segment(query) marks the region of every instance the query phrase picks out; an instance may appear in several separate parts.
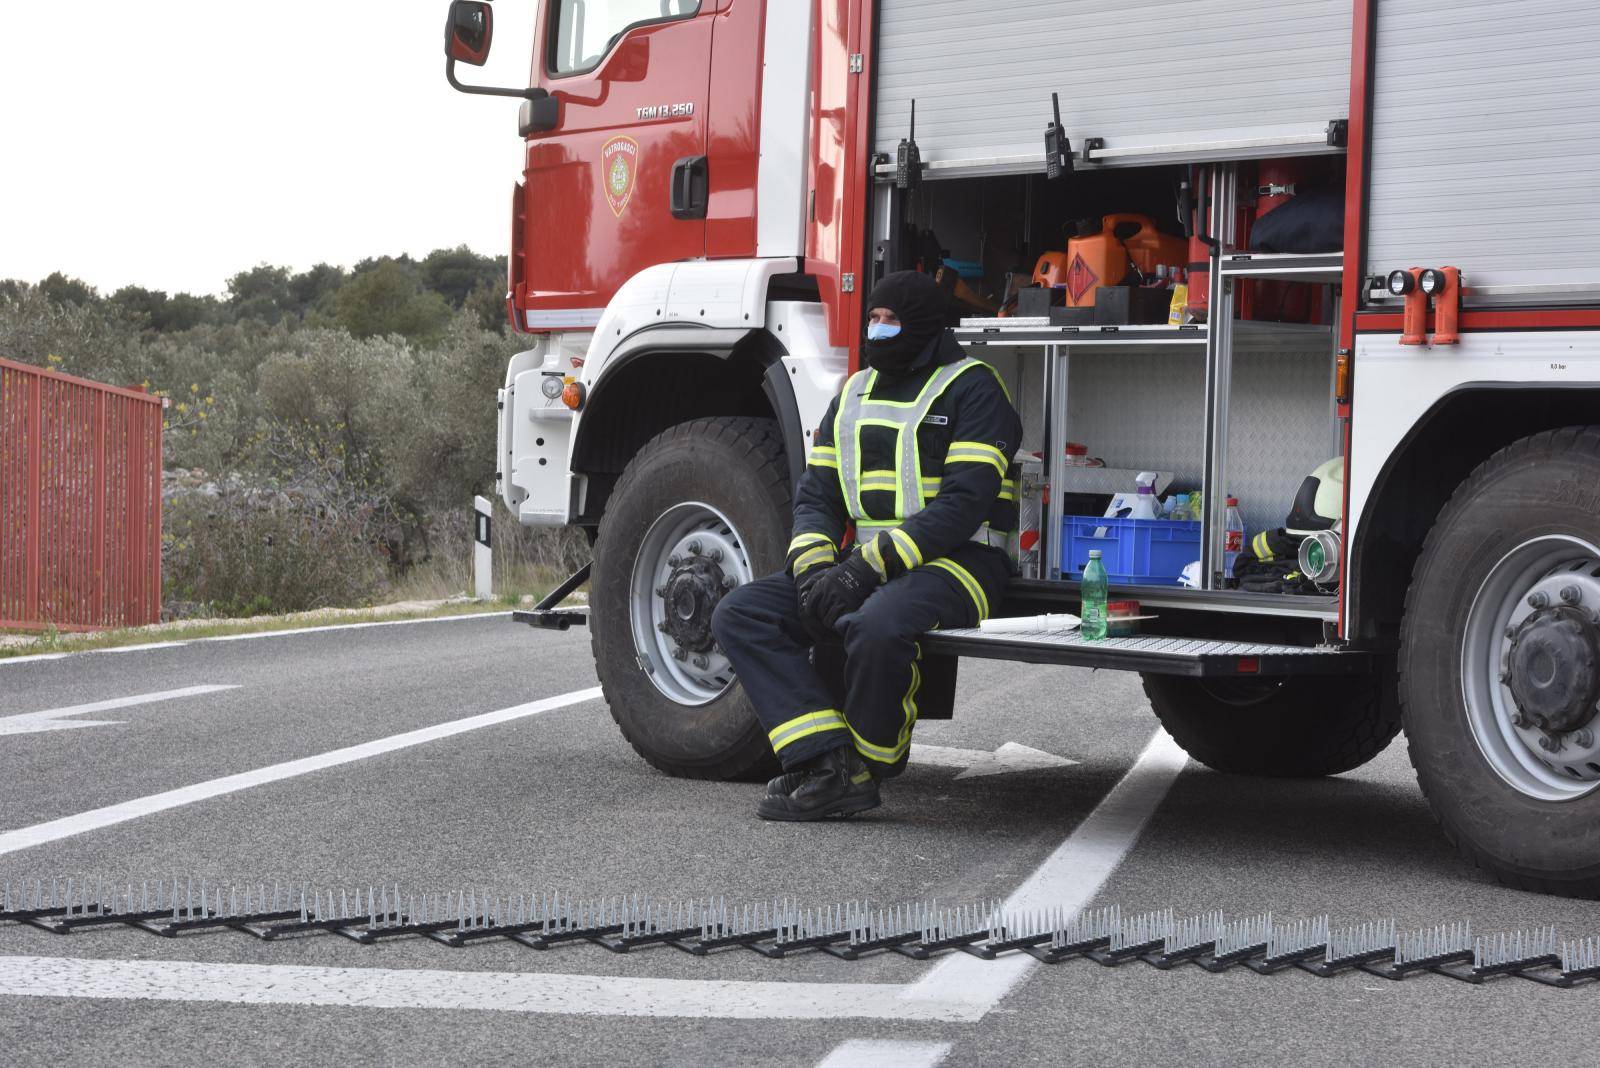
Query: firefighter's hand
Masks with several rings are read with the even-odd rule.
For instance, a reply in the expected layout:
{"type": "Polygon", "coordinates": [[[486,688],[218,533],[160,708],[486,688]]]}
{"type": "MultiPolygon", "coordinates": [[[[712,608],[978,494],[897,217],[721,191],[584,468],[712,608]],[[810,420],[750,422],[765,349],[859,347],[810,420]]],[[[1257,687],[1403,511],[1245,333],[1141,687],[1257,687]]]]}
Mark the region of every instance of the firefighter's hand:
{"type": "Polygon", "coordinates": [[[831,635],[837,635],[837,623],[841,617],[859,609],[881,581],[876,572],[857,551],[839,565],[829,569],[808,590],[809,595],[802,601],[802,614],[810,626],[817,625],[831,635]]]}
{"type": "Polygon", "coordinates": [[[826,630],[814,614],[815,602],[813,594],[821,579],[837,565],[823,564],[810,568],[794,579],[800,610],[800,620],[814,643],[835,640],[838,636],[826,630]]]}

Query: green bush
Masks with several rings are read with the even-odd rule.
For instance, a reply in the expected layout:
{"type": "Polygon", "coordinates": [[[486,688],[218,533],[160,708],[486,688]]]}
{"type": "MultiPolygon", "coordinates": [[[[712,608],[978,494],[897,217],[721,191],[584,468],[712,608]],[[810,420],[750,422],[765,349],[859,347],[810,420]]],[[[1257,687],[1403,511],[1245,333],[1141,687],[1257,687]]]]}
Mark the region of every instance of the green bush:
{"type": "Polygon", "coordinates": [[[183,604],[190,614],[213,614],[232,617],[300,611],[325,607],[368,605],[385,586],[385,566],[364,533],[362,517],[340,515],[332,509],[308,508],[286,496],[266,498],[258,494],[232,492],[213,497],[194,495],[178,498],[167,507],[164,538],[164,575],[168,605],[183,604]]]}

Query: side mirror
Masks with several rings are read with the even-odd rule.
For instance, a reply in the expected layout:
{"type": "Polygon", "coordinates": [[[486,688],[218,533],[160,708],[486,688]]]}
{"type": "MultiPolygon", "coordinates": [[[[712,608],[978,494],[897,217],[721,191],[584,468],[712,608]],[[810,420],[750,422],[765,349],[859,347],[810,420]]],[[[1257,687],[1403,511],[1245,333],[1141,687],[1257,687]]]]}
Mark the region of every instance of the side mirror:
{"type": "Polygon", "coordinates": [[[491,48],[493,32],[493,17],[490,3],[479,0],[452,0],[448,14],[445,35],[446,79],[453,88],[466,94],[516,98],[536,102],[548,96],[543,88],[508,88],[466,85],[456,77],[455,66],[457,62],[481,67],[486,62],[491,48]]]}
{"type": "Polygon", "coordinates": [[[490,51],[493,33],[493,18],[490,3],[471,0],[453,0],[449,10],[446,31],[446,54],[449,59],[477,66],[484,66],[490,51]]]}

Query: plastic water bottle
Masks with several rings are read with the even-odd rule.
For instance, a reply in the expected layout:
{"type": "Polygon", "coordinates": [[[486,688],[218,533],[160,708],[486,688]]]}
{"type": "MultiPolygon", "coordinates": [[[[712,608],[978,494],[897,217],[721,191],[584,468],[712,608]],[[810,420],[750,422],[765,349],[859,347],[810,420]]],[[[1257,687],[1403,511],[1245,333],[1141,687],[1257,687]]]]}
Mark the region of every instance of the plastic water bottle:
{"type": "Polygon", "coordinates": [[[1226,500],[1227,507],[1225,520],[1224,543],[1225,576],[1230,579],[1234,578],[1235,561],[1242,551],[1244,538],[1244,526],[1238,506],[1238,499],[1230,496],[1226,500]]]}
{"type": "Polygon", "coordinates": [[[1108,595],[1107,576],[1102,560],[1101,550],[1092,550],[1080,584],[1081,602],[1081,634],[1084,640],[1104,640],[1107,635],[1107,605],[1108,595]]]}

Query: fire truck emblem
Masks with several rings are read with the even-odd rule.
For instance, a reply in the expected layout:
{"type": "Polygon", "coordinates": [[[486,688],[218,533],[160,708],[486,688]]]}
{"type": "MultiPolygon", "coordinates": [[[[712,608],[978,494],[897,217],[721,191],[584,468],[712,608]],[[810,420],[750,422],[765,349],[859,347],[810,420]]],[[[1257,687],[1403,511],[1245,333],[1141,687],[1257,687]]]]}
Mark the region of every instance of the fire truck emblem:
{"type": "Polygon", "coordinates": [[[1075,255],[1069,267],[1066,277],[1066,285],[1074,306],[1079,305],[1086,293],[1095,287],[1099,280],[1080,255],[1075,255]]]}
{"type": "Polygon", "coordinates": [[[620,136],[612,139],[603,146],[601,153],[602,179],[607,200],[614,214],[620,218],[631,197],[635,182],[639,147],[636,141],[626,136],[620,136]]]}

